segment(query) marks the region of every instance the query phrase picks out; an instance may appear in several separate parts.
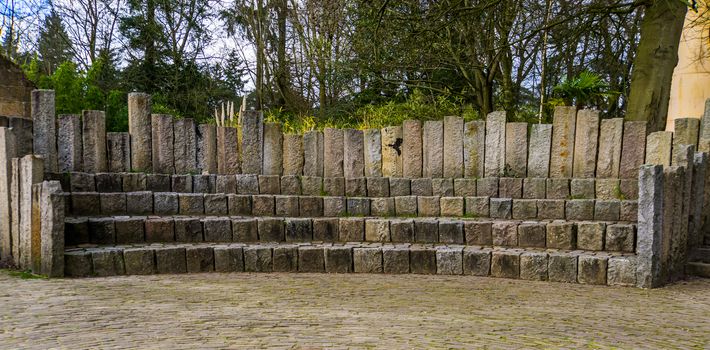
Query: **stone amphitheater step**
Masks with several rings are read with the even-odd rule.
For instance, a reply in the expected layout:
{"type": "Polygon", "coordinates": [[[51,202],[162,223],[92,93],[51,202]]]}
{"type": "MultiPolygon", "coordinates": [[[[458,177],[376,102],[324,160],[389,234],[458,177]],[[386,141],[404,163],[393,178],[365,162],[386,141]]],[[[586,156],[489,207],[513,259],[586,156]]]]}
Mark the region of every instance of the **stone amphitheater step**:
{"type": "Polygon", "coordinates": [[[689,262],[686,267],[686,274],[706,278],[710,278],[710,263],[698,262],[689,262]]]}
{"type": "Polygon", "coordinates": [[[592,221],[530,220],[435,218],[332,217],[303,218],[281,217],[167,216],[69,217],[65,221],[66,246],[89,244],[114,244],[186,242],[309,242],[314,241],[337,242],[361,242],[432,243],[534,248],[603,251],[634,252],[636,225],[631,223],[599,222],[592,221]]]}
{"type": "Polygon", "coordinates": [[[65,272],[67,276],[74,277],[153,274],[158,273],[237,272],[300,272],[422,274],[469,275],[575,283],[621,285],[635,285],[636,257],[631,254],[537,249],[491,248],[474,246],[417,244],[356,243],[318,243],[190,244],[173,243],[166,244],[105,246],[68,249],[65,253],[65,272]]]}
{"type": "Polygon", "coordinates": [[[697,248],[692,251],[689,257],[689,261],[693,262],[697,262],[706,263],[710,264],[710,246],[704,246],[697,248]]]}

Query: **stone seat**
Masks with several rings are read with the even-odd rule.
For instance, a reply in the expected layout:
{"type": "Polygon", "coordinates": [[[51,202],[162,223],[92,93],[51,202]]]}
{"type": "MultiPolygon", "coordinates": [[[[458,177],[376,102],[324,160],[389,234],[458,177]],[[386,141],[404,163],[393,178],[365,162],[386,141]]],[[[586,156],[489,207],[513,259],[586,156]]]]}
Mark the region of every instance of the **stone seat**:
{"type": "Polygon", "coordinates": [[[112,244],[198,242],[307,242],[317,241],[338,242],[434,243],[449,244],[476,245],[495,247],[549,248],[553,249],[634,252],[636,228],[635,223],[621,222],[543,220],[522,220],[475,218],[397,218],[375,217],[308,217],[196,216],[165,215],[154,216],[69,217],[65,219],[65,241],[68,246],[91,244],[112,244]]]}
{"type": "Polygon", "coordinates": [[[65,276],[74,277],[215,272],[298,272],[321,273],[364,273],[468,275],[575,283],[621,285],[634,285],[636,257],[630,254],[534,249],[494,248],[475,246],[419,244],[389,244],[360,242],[326,243],[282,243],[217,244],[189,243],[118,245],[106,245],[84,248],[70,248],[65,251],[65,276]]]}

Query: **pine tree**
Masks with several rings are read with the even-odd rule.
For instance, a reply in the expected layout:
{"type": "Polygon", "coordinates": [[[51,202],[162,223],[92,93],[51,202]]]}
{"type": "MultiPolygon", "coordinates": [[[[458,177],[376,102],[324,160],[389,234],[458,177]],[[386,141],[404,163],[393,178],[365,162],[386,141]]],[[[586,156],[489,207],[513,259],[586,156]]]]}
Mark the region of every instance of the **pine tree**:
{"type": "Polygon", "coordinates": [[[72,60],[72,44],[67,34],[61,18],[57,12],[53,10],[50,14],[45,17],[44,24],[40,30],[40,34],[38,40],[38,52],[41,63],[41,73],[48,75],[52,75],[59,65],[66,61],[72,60]]]}

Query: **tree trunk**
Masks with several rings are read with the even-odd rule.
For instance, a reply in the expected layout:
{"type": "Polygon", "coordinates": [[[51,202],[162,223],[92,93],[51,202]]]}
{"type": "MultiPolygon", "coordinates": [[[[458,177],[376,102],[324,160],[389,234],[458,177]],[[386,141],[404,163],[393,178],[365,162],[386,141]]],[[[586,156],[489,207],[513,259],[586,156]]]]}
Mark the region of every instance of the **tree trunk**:
{"type": "Polygon", "coordinates": [[[641,23],[640,39],[632,73],[626,120],[647,120],[647,133],[665,129],[673,71],[678,61],[678,48],[687,8],[681,0],[655,0],[645,10],[645,15],[641,23]]]}

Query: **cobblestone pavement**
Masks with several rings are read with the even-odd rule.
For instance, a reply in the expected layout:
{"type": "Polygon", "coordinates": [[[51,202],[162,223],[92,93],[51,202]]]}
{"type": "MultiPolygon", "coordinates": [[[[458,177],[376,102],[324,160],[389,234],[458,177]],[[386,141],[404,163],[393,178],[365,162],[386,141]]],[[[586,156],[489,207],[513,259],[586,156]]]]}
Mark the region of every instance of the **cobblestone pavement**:
{"type": "Polygon", "coordinates": [[[282,274],[217,274],[139,276],[87,279],[24,280],[0,271],[0,349],[161,348],[285,348],[308,349],[333,348],[559,348],[710,348],[710,280],[694,280],[655,290],[562,284],[461,276],[282,274]]]}

